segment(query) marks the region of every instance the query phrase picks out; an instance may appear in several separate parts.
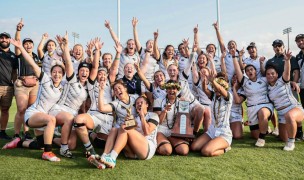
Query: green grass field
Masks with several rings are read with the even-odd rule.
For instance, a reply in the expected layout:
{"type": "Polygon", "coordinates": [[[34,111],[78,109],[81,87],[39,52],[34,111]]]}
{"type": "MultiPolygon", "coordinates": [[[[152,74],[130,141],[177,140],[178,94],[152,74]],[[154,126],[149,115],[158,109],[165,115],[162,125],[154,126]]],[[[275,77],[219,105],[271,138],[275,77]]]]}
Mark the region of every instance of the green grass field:
{"type": "MultiPolygon", "coordinates": [[[[120,155],[117,161],[117,165],[115,169],[98,170],[94,166],[89,164],[83,155],[84,147],[79,143],[76,151],[74,151],[75,159],[70,159],[62,158],[62,162],[50,162],[41,160],[42,151],[25,149],[0,150],[0,179],[304,179],[304,142],[296,142],[296,149],[292,152],[286,152],[282,150],[284,143],[279,141],[275,136],[266,136],[266,146],[263,148],[254,147],[255,140],[249,138],[249,132],[248,127],[245,127],[244,140],[233,141],[232,146],[232,150],[222,156],[210,158],[201,157],[199,153],[191,153],[186,157],[174,155],[167,157],[156,155],[150,160],[146,161],[132,160],[127,159],[120,155]]],[[[9,128],[12,128],[16,108],[14,103],[11,109],[9,128]]],[[[13,129],[9,129],[8,134],[13,136],[13,129]]],[[[8,141],[0,140],[1,147],[8,141]]],[[[54,149],[54,152],[59,155],[59,149],[54,149]]]]}

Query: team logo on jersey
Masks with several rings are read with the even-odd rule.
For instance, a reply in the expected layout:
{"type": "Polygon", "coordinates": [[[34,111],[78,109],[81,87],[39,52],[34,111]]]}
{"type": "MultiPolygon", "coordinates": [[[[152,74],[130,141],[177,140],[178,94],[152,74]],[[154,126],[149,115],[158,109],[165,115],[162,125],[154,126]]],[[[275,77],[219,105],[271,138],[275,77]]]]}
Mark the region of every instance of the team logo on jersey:
{"type": "Polygon", "coordinates": [[[256,82],[259,84],[262,84],[262,82],[260,81],[256,82]]]}
{"type": "Polygon", "coordinates": [[[13,55],[11,55],[11,58],[15,58],[15,56],[13,55]]]}
{"type": "Polygon", "coordinates": [[[250,82],[247,84],[252,85],[252,83],[250,82]]]}

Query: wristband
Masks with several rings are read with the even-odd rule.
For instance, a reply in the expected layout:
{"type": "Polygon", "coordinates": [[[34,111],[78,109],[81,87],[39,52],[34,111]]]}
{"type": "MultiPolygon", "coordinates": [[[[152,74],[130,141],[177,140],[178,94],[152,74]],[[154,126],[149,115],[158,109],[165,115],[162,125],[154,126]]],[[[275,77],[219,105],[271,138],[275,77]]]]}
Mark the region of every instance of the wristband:
{"type": "Polygon", "coordinates": [[[113,60],[120,60],[120,58],[116,58],[113,60]]]}

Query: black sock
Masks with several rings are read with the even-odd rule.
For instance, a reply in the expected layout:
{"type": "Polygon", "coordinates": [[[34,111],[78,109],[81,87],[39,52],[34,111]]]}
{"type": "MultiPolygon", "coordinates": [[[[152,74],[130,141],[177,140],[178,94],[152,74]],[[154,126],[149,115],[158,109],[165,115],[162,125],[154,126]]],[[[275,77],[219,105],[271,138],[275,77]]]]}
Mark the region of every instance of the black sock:
{"type": "Polygon", "coordinates": [[[24,141],[24,140],[21,139],[17,144],[18,149],[19,148],[20,148],[24,147],[22,145],[24,141]]]}
{"type": "Polygon", "coordinates": [[[264,134],[260,133],[259,136],[260,139],[265,139],[266,134],[264,134]]]}
{"type": "Polygon", "coordinates": [[[52,145],[50,144],[44,144],[44,152],[51,152],[52,150],[52,145]]]}
{"type": "Polygon", "coordinates": [[[5,130],[1,130],[0,132],[1,134],[5,134],[5,130]]]}
{"type": "Polygon", "coordinates": [[[302,126],[298,127],[297,128],[297,133],[303,132],[302,131],[302,126]]]}
{"type": "Polygon", "coordinates": [[[106,141],[102,139],[96,137],[93,142],[94,142],[94,146],[96,146],[98,148],[104,148],[106,143],[106,141]]]}

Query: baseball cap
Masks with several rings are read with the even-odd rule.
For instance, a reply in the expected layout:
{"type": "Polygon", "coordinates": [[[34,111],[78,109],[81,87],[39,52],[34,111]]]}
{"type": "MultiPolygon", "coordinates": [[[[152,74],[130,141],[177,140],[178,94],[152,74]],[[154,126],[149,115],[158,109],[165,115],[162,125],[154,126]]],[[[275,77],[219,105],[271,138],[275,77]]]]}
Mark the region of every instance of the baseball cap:
{"type": "Polygon", "coordinates": [[[107,74],[108,72],[106,68],[101,66],[101,67],[98,68],[98,72],[101,71],[105,71],[107,74]]]}
{"type": "Polygon", "coordinates": [[[78,71],[81,69],[79,68],[85,67],[89,69],[90,71],[92,66],[92,65],[86,62],[81,62],[78,67],[78,71]]]}
{"type": "Polygon", "coordinates": [[[304,34],[299,34],[295,37],[295,41],[297,41],[299,39],[304,38],[304,34]]]}
{"type": "Polygon", "coordinates": [[[256,48],[255,42],[251,42],[247,47],[247,51],[249,48],[256,48]]]}
{"type": "Polygon", "coordinates": [[[5,36],[9,38],[11,38],[10,34],[5,32],[4,32],[0,34],[0,37],[5,36]]]}
{"type": "Polygon", "coordinates": [[[283,45],[284,45],[283,41],[279,39],[275,39],[277,40],[273,41],[272,46],[276,45],[280,45],[278,44],[283,45]]]}
{"type": "Polygon", "coordinates": [[[26,38],[24,39],[22,44],[26,44],[24,43],[29,42],[33,43],[33,40],[29,38],[26,38]]]}

